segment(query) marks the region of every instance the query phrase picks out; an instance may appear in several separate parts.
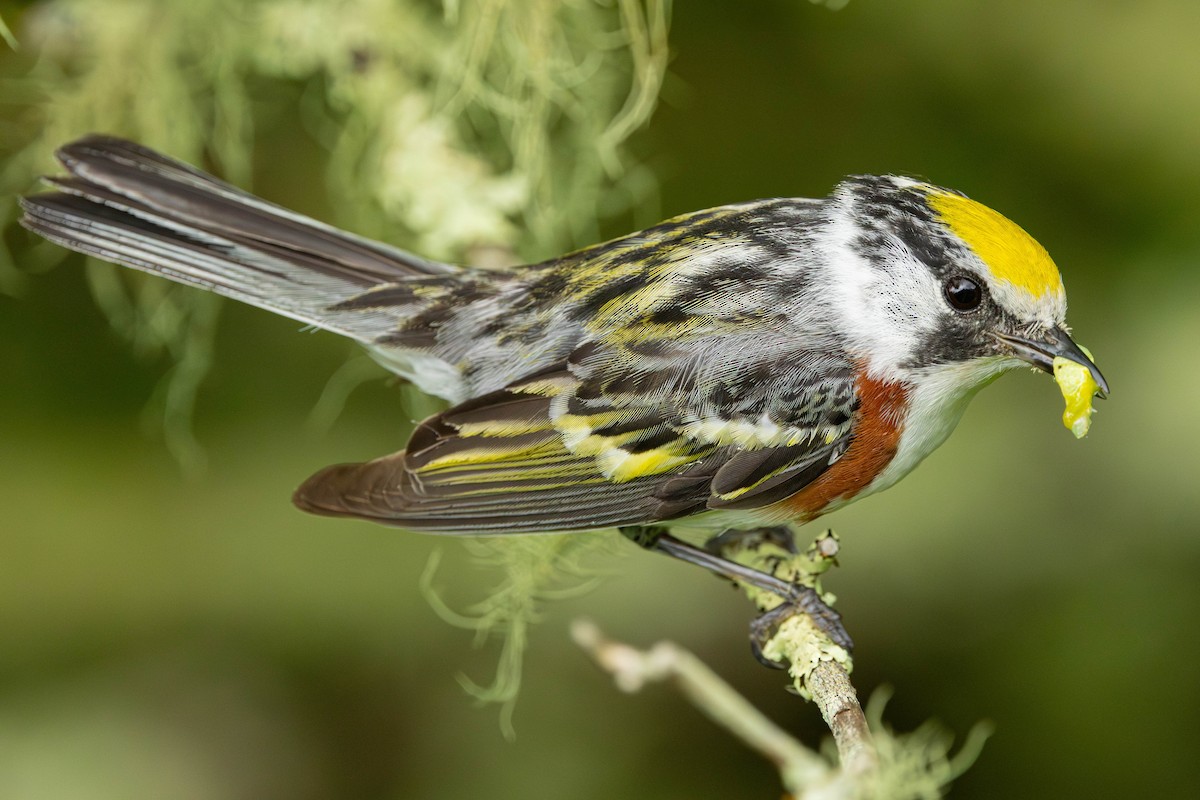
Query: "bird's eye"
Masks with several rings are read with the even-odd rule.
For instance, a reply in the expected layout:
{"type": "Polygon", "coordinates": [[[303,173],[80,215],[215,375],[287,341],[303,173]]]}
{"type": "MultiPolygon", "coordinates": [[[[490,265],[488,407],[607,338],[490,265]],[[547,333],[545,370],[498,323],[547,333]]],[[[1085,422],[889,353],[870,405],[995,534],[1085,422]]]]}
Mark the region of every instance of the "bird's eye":
{"type": "Polygon", "coordinates": [[[961,311],[969,311],[978,307],[982,301],[983,292],[979,284],[973,279],[959,275],[950,278],[945,285],[945,295],[950,305],[955,309],[961,311]]]}

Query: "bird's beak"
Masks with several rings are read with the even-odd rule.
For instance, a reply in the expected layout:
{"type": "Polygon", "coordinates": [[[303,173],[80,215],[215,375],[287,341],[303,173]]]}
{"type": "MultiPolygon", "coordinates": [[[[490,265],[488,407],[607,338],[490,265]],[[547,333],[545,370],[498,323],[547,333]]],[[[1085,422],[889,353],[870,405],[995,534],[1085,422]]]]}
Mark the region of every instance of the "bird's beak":
{"type": "Polygon", "coordinates": [[[1015,355],[1040,369],[1052,374],[1054,358],[1061,357],[1077,363],[1087,368],[1098,386],[1098,397],[1103,398],[1107,397],[1109,390],[1107,382],[1093,361],[1071,338],[1062,328],[1057,326],[1048,330],[1043,337],[1035,339],[1022,337],[1004,333],[994,333],[995,337],[1012,349],[1015,355]]]}

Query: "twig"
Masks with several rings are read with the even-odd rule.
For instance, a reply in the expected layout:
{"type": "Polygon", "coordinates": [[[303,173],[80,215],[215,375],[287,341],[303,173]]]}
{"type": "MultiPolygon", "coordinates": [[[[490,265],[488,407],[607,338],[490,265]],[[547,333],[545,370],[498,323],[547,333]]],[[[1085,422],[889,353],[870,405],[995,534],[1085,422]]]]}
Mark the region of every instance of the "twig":
{"type": "MultiPolygon", "coordinates": [[[[849,676],[853,663],[850,653],[834,644],[810,618],[800,613],[786,618],[761,646],[763,657],[786,665],[797,692],[815,702],[833,735],[844,770],[849,774],[862,775],[878,768],[878,757],[866,719],[849,676]]],[[[792,552],[787,534],[777,529],[768,529],[760,532],[719,540],[724,555],[754,568],[772,573],[794,584],[809,586],[821,594],[820,575],[835,563],[839,547],[836,535],[827,530],[803,553],[792,552]]],[[[778,608],[782,601],[778,596],[749,585],[742,588],[759,609],[765,612],[778,608]]],[[[825,593],[826,602],[832,602],[833,596],[825,593]]]]}
{"type": "MultiPolygon", "coordinates": [[[[661,642],[644,651],[605,638],[593,623],[579,621],[572,626],[573,639],[613,676],[620,689],[635,693],[649,682],[670,682],[676,685],[696,707],[775,765],[791,800],[861,800],[868,798],[911,800],[939,797],[947,785],[973,762],[987,733],[977,725],[957,754],[950,757],[950,739],[929,723],[909,734],[899,735],[881,726],[878,709],[873,716],[878,726],[873,736],[848,674],[852,665],[849,652],[835,645],[805,614],[780,612],[770,615],[771,627],[757,626],[763,659],[786,664],[798,692],[814,701],[835,738],[840,769],[774,724],[692,654],[670,642],[661,642]]],[[[709,544],[724,555],[821,591],[818,576],[834,561],[837,541],[829,532],[804,554],[793,554],[788,542],[766,535],[743,537],[719,537],[709,544]]],[[[760,609],[771,610],[781,605],[778,596],[743,586],[760,609]]]]}
{"type": "Polygon", "coordinates": [[[575,642],[595,659],[600,666],[613,675],[618,687],[627,692],[637,692],[649,682],[673,681],[697,708],[769,760],[778,768],[786,789],[797,798],[808,797],[838,798],[851,796],[843,779],[825,760],[796,740],[766,717],[691,653],[670,642],[661,642],[644,651],[607,639],[592,622],[580,620],[572,625],[571,633],[575,642]]]}
{"type": "Polygon", "coordinates": [[[814,700],[833,735],[844,771],[857,776],[868,773],[878,768],[878,757],[867,721],[847,672],[841,664],[833,661],[825,661],[817,665],[808,675],[808,684],[814,700]]]}

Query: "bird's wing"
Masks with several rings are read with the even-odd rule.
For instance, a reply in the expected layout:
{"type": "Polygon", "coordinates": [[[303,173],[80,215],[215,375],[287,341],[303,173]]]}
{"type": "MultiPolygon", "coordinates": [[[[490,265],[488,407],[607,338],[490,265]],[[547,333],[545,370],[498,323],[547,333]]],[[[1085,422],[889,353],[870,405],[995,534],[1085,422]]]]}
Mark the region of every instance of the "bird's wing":
{"type": "Polygon", "coordinates": [[[461,404],[422,422],[404,452],[362,464],[338,465],[318,473],[298,490],[294,500],[305,510],[330,515],[359,517],[434,532],[488,533],[585,529],[672,519],[712,509],[753,509],[773,503],[801,490],[834,463],[849,447],[857,403],[852,366],[837,347],[781,347],[787,336],[765,336],[759,327],[742,325],[735,333],[633,342],[593,341],[579,347],[561,369],[548,371],[461,404]]]}

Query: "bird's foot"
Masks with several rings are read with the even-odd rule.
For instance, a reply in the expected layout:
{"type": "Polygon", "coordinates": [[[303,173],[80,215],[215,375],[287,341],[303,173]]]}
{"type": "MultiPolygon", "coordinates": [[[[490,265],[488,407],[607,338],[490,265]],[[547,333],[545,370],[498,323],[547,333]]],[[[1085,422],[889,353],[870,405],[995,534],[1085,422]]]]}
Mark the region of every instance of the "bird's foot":
{"type": "Polygon", "coordinates": [[[628,526],[620,529],[622,534],[644,548],[659,551],[709,570],[737,582],[750,585],[778,596],[784,601],[779,607],[759,617],[755,624],[765,620],[765,625],[778,627],[778,623],[795,613],[804,613],[835,644],[849,651],[854,645],[841,621],[840,615],[829,606],[815,589],[730,560],[721,555],[677,539],[661,527],[645,526],[628,526]]]}

